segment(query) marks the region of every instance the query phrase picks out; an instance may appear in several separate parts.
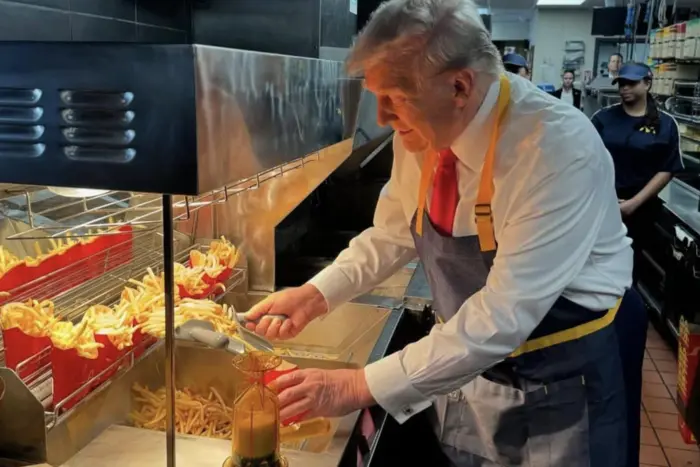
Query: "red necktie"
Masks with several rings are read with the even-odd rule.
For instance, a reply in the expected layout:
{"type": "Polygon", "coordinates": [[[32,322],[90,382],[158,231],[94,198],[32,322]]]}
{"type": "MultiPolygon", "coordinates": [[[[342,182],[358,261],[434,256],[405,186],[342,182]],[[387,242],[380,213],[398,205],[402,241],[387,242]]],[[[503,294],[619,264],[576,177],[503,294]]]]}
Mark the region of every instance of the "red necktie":
{"type": "Polygon", "coordinates": [[[438,161],[433,180],[432,196],[429,215],[432,221],[441,233],[451,236],[452,235],[455,216],[459,197],[457,171],[457,158],[451,149],[440,150],[438,161]]]}

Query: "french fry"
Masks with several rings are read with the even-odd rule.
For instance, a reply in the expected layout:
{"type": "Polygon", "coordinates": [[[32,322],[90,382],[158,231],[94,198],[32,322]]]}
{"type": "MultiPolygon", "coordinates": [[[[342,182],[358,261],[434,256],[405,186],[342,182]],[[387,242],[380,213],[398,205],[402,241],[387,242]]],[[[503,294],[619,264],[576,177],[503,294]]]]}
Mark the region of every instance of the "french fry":
{"type": "Polygon", "coordinates": [[[102,305],[96,305],[89,308],[85,313],[83,320],[87,320],[94,333],[107,336],[110,341],[118,350],[122,350],[133,345],[133,336],[134,328],[132,327],[130,318],[127,312],[123,310],[116,309],[102,305]]]}
{"type": "Polygon", "coordinates": [[[57,320],[54,316],[54,303],[48,300],[40,302],[33,300],[28,300],[27,302],[21,303],[15,302],[6,304],[0,308],[0,324],[4,330],[15,328],[19,328],[23,333],[33,337],[44,337],[50,335],[53,327],[57,320]]]}
{"type": "Polygon", "coordinates": [[[211,242],[209,252],[217,257],[222,264],[229,268],[235,267],[240,257],[240,250],[235,247],[235,246],[222,236],[219,240],[215,240],[211,242]]]}
{"type": "Polygon", "coordinates": [[[18,257],[14,255],[8,250],[2,246],[0,246],[0,278],[6,273],[16,266],[24,263],[24,261],[19,259],[18,257]]]}
{"type": "Polygon", "coordinates": [[[75,349],[80,356],[86,358],[95,360],[98,356],[98,352],[103,346],[95,341],[93,326],[91,322],[91,318],[84,317],[77,326],[69,321],[62,321],[55,323],[51,331],[50,337],[53,344],[56,348],[64,350],[75,349]]]}
{"type": "MultiPolygon", "coordinates": [[[[207,397],[197,394],[188,388],[176,391],[175,400],[175,422],[178,433],[224,439],[231,439],[233,408],[225,404],[222,397],[214,388],[210,388],[207,397]]],[[[130,413],[130,417],[136,427],[165,431],[165,388],[153,392],[137,383],[133,388],[134,400],[138,408],[130,413]]]]}

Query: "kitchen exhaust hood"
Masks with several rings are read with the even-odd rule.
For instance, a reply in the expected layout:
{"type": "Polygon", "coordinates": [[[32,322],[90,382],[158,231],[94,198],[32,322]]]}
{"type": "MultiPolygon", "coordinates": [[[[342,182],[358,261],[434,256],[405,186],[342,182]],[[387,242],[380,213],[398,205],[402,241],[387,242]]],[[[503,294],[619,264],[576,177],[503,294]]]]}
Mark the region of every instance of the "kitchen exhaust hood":
{"type": "Polygon", "coordinates": [[[58,43],[0,43],[0,170],[8,183],[189,195],[196,195],[220,188],[298,159],[354,136],[362,82],[346,78],[340,62],[262,53],[200,45],[170,45],[58,43]]]}

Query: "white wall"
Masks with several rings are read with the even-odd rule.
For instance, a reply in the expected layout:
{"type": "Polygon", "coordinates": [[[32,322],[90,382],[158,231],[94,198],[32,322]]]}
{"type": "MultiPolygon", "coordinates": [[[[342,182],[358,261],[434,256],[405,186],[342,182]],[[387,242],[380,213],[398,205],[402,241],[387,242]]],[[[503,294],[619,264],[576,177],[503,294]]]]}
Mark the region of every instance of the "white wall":
{"type": "Polygon", "coordinates": [[[491,9],[491,33],[493,41],[520,41],[529,39],[531,31],[531,23],[534,16],[534,9],[491,9]]]}
{"type": "Polygon", "coordinates": [[[561,80],[560,76],[562,68],[565,44],[566,41],[576,40],[585,41],[585,56],[582,70],[592,69],[594,65],[595,37],[591,35],[592,18],[593,14],[592,10],[576,9],[538,9],[532,25],[531,40],[535,47],[533,69],[533,83],[546,82],[558,85],[561,80]]]}

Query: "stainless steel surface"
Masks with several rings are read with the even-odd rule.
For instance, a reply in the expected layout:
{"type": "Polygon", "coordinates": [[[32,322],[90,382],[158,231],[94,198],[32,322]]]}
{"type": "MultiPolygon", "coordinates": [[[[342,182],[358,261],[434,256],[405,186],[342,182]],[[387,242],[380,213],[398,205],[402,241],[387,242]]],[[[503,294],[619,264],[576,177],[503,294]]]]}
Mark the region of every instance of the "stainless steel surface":
{"type": "MultiPolygon", "coordinates": [[[[163,386],[164,350],[162,344],[139,362],[130,371],[122,373],[110,386],[83,405],[80,410],[73,411],[49,432],[49,464],[82,467],[99,451],[103,459],[108,459],[116,465],[139,465],[143,462],[153,461],[142,465],[166,465],[163,453],[165,434],[132,429],[144,439],[159,440],[147,443],[131,442],[128,449],[118,449],[117,445],[105,446],[102,441],[108,435],[103,435],[94,443],[90,443],[112,424],[128,424],[128,413],[134,407],[130,389],[136,381],[154,390],[163,386]]],[[[288,349],[292,355],[286,359],[302,368],[361,368],[367,361],[389,315],[389,310],[353,304],[348,304],[338,309],[326,319],[316,322],[298,336],[288,349]]],[[[214,386],[228,404],[232,404],[245,379],[231,364],[231,355],[224,350],[217,350],[178,341],[175,349],[176,377],[176,388],[181,389],[188,387],[201,393],[214,386]]],[[[324,466],[337,465],[358,414],[356,413],[334,421],[332,433],[327,436],[307,441],[297,450],[290,452],[290,458],[297,458],[300,466],[314,465],[321,458],[324,466]]],[[[175,444],[181,465],[191,466],[190,457],[182,452],[182,445],[191,445],[187,440],[197,438],[178,436],[175,444]]],[[[205,466],[220,466],[225,456],[218,457],[211,454],[199,456],[205,466]]],[[[198,439],[197,444],[212,445],[214,440],[198,439]]],[[[220,441],[222,447],[230,454],[230,442],[220,441]]]]}
{"type": "Polygon", "coordinates": [[[0,451],[0,458],[7,457],[12,459],[38,463],[45,461],[46,443],[46,437],[43,407],[26,386],[12,370],[0,367],[0,380],[4,386],[4,398],[0,398],[0,443],[2,447],[0,451]]]}
{"type": "Polygon", "coordinates": [[[196,91],[197,99],[197,123],[199,192],[203,193],[249,177],[307,155],[352,136],[356,123],[357,103],[362,89],[360,80],[344,79],[343,64],[338,62],[260,53],[206,46],[194,45],[196,91]]]}
{"type": "MultiPolygon", "coordinates": [[[[0,43],[0,53],[7,58],[0,66],[0,87],[7,93],[11,106],[25,106],[31,114],[29,130],[39,125],[43,130],[18,148],[31,157],[8,157],[7,151],[0,153],[0,171],[4,172],[3,181],[21,184],[95,188],[111,190],[188,195],[203,194],[285,164],[352,137],[356,124],[357,103],[362,89],[360,80],[346,79],[341,62],[255,52],[200,45],[175,45],[48,43],[0,43]],[[77,135],[83,126],[102,135],[77,135]]],[[[28,126],[26,119],[9,123],[28,126]]]]}
{"type": "MultiPolygon", "coordinates": [[[[178,229],[184,232],[194,231],[197,238],[216,238],[223,235],[242,248],[248,260],[248,276],[250,291],[271,292],[275,290],[275,227],[337,168],[352,152],[352,141],[348,139],[336,145],[320,150],[310,163],[306,163],[301,170],[288,171],[260,185],[258,189],[244,191],[229,199],[227,204],[215,205],[199,211],[197,219],[180,223],[178,229]]],[[[237,308],[242,311],[248,308],[237,308]]]]}
{"type": "MultiPolygon", "coordinates": [[[[161,230],[162,204],[160,197],[144,193],[112,192],[79,200],[58,196],[46,190],[35,187],[15,187],[4,194],[0,193],[0,212],[14,221],[15,228],[3,236],[8,239],[26,241],[92,236],[113,235],[118,228],[129,226],[140,231],[161,230]],[[51,208],[45,209],[39,208],[49,200],[51,208]]],[[[189,235],[184,229],[194,225],[201,208],[225,205],[233,198],[258,189],[263,185],[279,177],[287,176],[294,171],[300,171],[317,163],[332,171],[336,166],[320,163],[324,150],[259,173],[254,176],[197,196],[175,196],[172,204],[173,220],[179,225],[179,229],[189,235]]],[[[305,179],[309,174],[297,174],[297,178],[305,179]]],[[[345,158],[351,153],[348,147],[345,158]]],[[[42,246],[47,246],[48,242],[43,241],[42,246]]]]}
{"type": "Polygon", "coordinates": [[[697,233],[700,233],[700,212],[698,212],[700,204],[700,193],[682,181],[675,178],[659,193],[659,198],[665,202],[666,208],[674,214],[697,233]]]}
{"type": "MultiPolygon", "coordinates": [[[[78,405],[48,425],[46,448],[42,453],[51,465],[62,465],[106,430],[110,434],[115,424],[128,424],[128,414],[132,407],[131,389],[135,381],[154,389],[164,386],[165,351],[162,343],[152,348],[139,360],[134,362],[78,405]]],[[[277,343],[290,361],[302,367],[339,368],[363,366],[369,359],[391,312],[388,308],[352,303],[342,306],[329,315],[312,323],[294,340],[277,343]]],[[[231,401],[235,398],[237,381],[242,381],[230,364],[231,356],[224,350],[205,349],[201,345],[177,342],[175,350],[175,379],[177,388],[188,386],[201,390],[215,386],[226,400],[231,401]]],[[[332,435],[307,441],[295,451],[288,451],[288,457],[301,467],[337,465],[359,414],[353,414],[334,422],[332,435]]],[[[165,465],[165,434],[132,430],[142,434],[139,439],[159,440],[146,443],[134,443],[106,446],[101,442],[96,442],[103,459],[122,465],[165,465]],[[148,453],[141,449],[148,446],[148,453]]],[[[396,300],[394,296],[402,297],[413,269],[407,267],[375,289],[376,296],[396,300]]],[[[76,456],[65,465],[75,467],[94,459],[95,448],[93,443],[85,452],[76,456]]],[[[191,466],[187,461],[190,457],[182,452],[183,446],[191,446],[190,437],[177,436],[176,451],[182,465],[191,466]]],[[[43,408],[32,395],[31,404],[38,408],[39,418],[33,420],[32,427],[40,434],[45,429],[43,408]]],[[[207,465],[218,466],[223,459],[213,459],[211,453],[196,456],[207,465]]],[[[246,303],[255,303],[266,295],[251,295],[246,303]]],[[[207,445],[217,442],[212,440],[197,440],[198,445],[207,445]]],[[[230,443],[221,441],[220,446],[230,452],[230,443]]],[[[25,405],[13,404],[22,414],[25,405]]],[[[12,418],[11,428],[17,426],[14,421],[19,415],[12,418]]]]}
{"type": "Polygon", "coordinates": [[[264,351],[271,352],[275,350],[275,346],[271,342],[265,338],[249,330],[244,327],[239,327],[239,334],[240,338],[248,344],[258,350],[264,351]]]}

